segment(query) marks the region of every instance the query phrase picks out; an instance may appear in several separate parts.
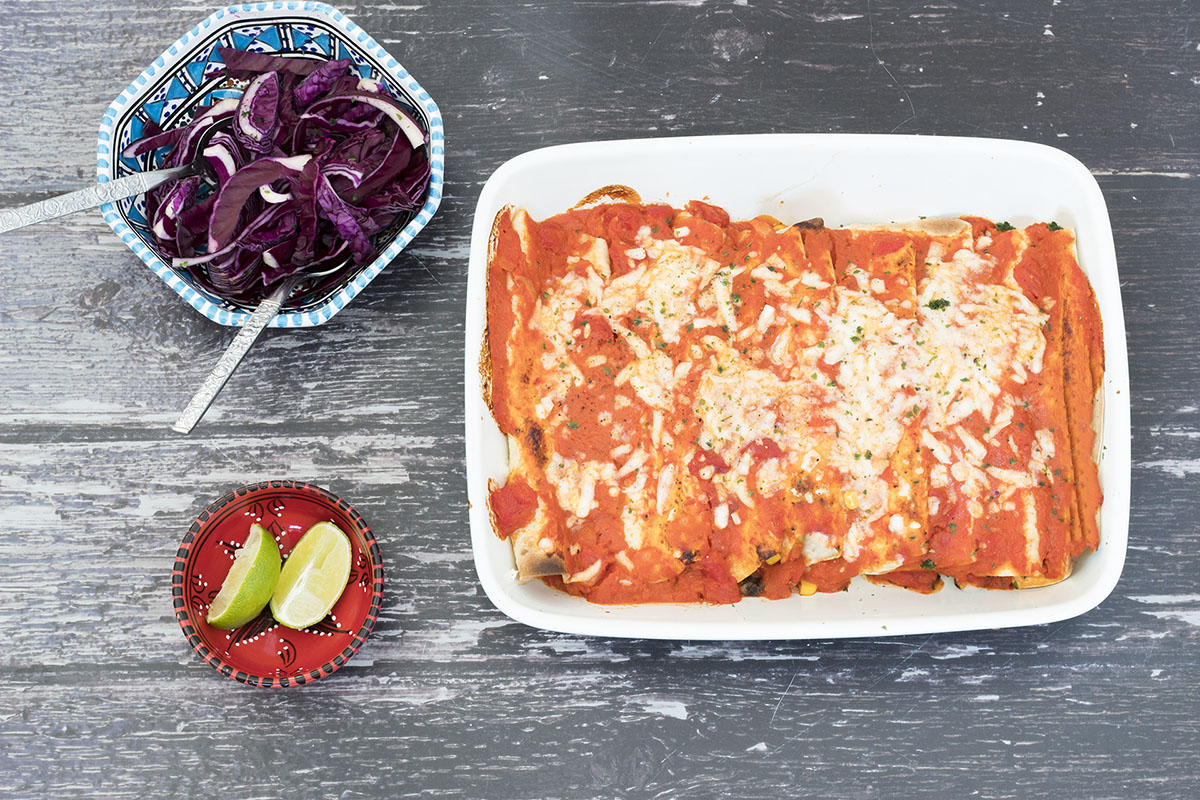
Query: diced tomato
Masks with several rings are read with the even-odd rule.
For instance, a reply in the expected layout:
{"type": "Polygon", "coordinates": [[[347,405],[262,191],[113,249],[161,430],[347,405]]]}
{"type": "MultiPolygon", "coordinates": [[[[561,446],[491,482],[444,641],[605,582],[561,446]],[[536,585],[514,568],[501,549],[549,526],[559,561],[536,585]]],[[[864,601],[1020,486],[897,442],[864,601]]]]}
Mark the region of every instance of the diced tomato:
{"type": "MultiPolygon", "coordinates": [[[[547,253],[555,253],[564,250],[574,239],[574,234],[563,226],[550,222],[537,226],[536,232],[537,243],[542,250],[547,253]]],[[[545,265],[549,266],[554,262],[551,258],[545,258],[545,265]]]]}
{"type": "Polygon", "coordinates": [[[722,228],[727,227],[730,223],[730,218],[728,212],[721,208],[698,200],[692,200],[685,205],[685,210],[690,214],[722,228]]]}
{"type": "Polygon", "coordinates": [[[816,585],[818,592],[833,592],[840,591],[847,586],[856,573],[843,559],[836,559],[809,565],[805,575],[805,579],[816,585]]]}
{"type": "Polygon", "coordinates": [[[587,324],[588,338],[586,344],[603,343],[611,342],[615,339],[615,335],[608,321],[603,317],[596,315],[588,317],[587,324]]]}
{"type": "Polygon", "coordinates": [[[710,253],[720,250],[725,243],[726,237],[725,230],[703,219],[682,215],[673,223],[680,228],[686,228],[688,232],[679,239],[682,244],[693,246],[710,253]]]}
{"type": "Polygon", "coordinates": [[[761,438],[747,444],[743,449],[743,453],[748,453],[753,457],[762,459],[779,458],[783,456],[784,452],[775,441],[769,438],[761,438]]]}
{"type": "Polygon", "coordinates": [[[642,222],[641,215],[635,208],[625,205],[616,205],[603,208],[601,213],[605,237],[608,241],[611,248],[632,246],[642,222]]]}
{"type": "Polygon", "coordinates": [[[524,482],[516,482],[497,488],[491,493],[490,502],[501,537],[505,538],[532,520],[538,504],[537,493],[524,482]]]}
{"type": "Polygon", "coordinates": [[[699,568],[705,580],[704,599],[708,602],[719,604],[737,603],[741,598],[741,593],[737,583],[733,578],[727,565],[718,559],[709,557],[699,564],[699,568]]]}
{"type": "Polygon", "coordinates": [[[803,560],[795,560],[766,565],[762,566],[763,590],[762,596],[771,599],[780,599],[788,597],[791,593],[794,587],[798,587],[802,577],[805,573],[806,566],[803,560]]]}
{"type": "Polygon", "coordinates": [[[722,474],[726,472],[730,469],[729,465],[717,454],[713,451],[701,449],[695,455],[689,465],[689,471],[694,475],[698,476],[701,469],[706,466],[713,466],[715,474],[722,474]]]}

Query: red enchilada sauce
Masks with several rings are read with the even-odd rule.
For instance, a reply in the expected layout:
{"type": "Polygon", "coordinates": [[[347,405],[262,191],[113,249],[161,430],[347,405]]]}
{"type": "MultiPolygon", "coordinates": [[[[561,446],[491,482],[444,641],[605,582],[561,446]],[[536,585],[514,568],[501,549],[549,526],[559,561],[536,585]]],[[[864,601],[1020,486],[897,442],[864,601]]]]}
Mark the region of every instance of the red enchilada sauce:
{"type": "MultiPolygon", "coordinates": [[[[862,454],[879,462],[897,508],[905,513],[903,531],[888,516],[868,522],[839,485],[806,485],[804,480],[746,496],[752,505],[717,487],[742,462],[746,487],[760,486],[759,475],[795,474],[794,465],[806,454],[784,449],[785,432],[755,436],[724,458],[705,429],[705,408],[677,403],[660,416],[616,380],[641,350],[669,357],[671,365],[720,362],[707,338],[717,336],[750,368],[769,373],[786,385],[799,379],[821,387],[836,386],[838,363],[806,363],[801,377],[787,359],[772,358],[773,342],[789,328],[783,351],[825,346],[830,332],[814,321],[834,300],[833,292],[864,286],[856,271],[868,271],[867,293],[901,320],[927,313],[915,303],[932,237],[920,233],[878,231],[853,233],[816,226],[787,228],[768,217],[732,222],[722,209],[695,200],[679,211],[666,205],[606,204],[527,223],[525,241],[510,215],[503,216],[494,234],[488,293],[491,406],[500,430],[522,441],[523,464],[506,485],[493,487],[490,504],[499,535],[516,536],[542,513],[547,521],[538,534],[562,559],[563,576],[542,577],[549,585],[598,603],[687,602],[732,603],[749,594],[779,599],[800,588],[837,592],[873,562],[841,554],[806,566],[804,537],[819,530],[840,543],[857,520],[896,566],[873,579],[921,591],[936,590],[939,572],[975,584],[1004,583],[988,574],[998,563],[1026,564],[1021,501],[965,495],[954,486],[929,487],[935,460],[920,440],[926,412],[917,387],[907,387],[906,412],[893,421],[903,433],[898,453],[862,454]],[[547,339],[530,322],[540,302],[552,302],[549,286],[568,275],[586,282],[597,271],[592,239],[605,240],[611,272],[604,286],[645,266],[648,240],[674,240],[722,266],[736,326],[720,319],[678,325],[636,307],[616,319],[586,301],[547,339]],[[626,473],[597,480],[583,518],[559,501],[580,478],[556,480],[545,474],[552,463],[620,465],[639,451],[646,460],[626,473]],[[632,505],[624,489],[645,470],[649,497],[672,449],[692,455],[675,477],[671,514],[632,505]],[[766,336],[737,336],[778,312],[783,300],[771,294],[760,270],[766,264],[780,283],[803,277],[789,301],[810,312],[805,318],[787,317],[766,336]],[[559,397],[540,417],[536,405],[546,396],[559,397]],[[641,529],[640,547],[630,545],[629,526],[641,529]],[[971,501],[983,503],[985,514],[971,514],[971,501]],[[554,364],[560,344],[570,356],[554,364]]],[[[1100,325],[1091,292],[1073,259],[1071,234],[1034,225],[1020,260],[1013,239],[985,220],[971,218],[974,237],[990,236],[990,274],[973,276],[978,281],[1000,282],[1008,269],[1034,305],[1050,304],[1044,371],[1024,384],[1006,436],[988,445],[988,458],[1006,466],[1029,460],[1037,429],[1055,430],[1056,453],[1046,463],[1055,480],[1029,488],[1043,531],[1038,551],[1047,578],[1063,577],[1071,559],[1096,542],[1094,527],[1082,522],[1102,500],[1090,460],[1090,393],[1085,402],[1068,396],[1062,376],[1072,370],[1097,386],[1100,325]],[[1074,336],[1059,335],[1070,323],[1074,336]]],[[[696,398],[706,370],[692,367],[670,387],[673,398],[696,398]]],[[[806,411],[808,424],[836,431],[834,403],[817,401],[806,411]]],[[[976,415],[960,423],[976,441],[987,440],[987,423],[976,415]]],[[[781,412],[770,398],[761,398],[763,414],[781,412]]]]}

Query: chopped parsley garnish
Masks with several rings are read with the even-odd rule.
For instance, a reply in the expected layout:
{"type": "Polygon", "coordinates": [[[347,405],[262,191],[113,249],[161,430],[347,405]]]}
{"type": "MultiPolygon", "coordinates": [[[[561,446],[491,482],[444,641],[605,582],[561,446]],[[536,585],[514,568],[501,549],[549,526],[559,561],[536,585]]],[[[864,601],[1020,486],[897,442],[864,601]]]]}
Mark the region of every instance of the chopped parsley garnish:
{"type": "Polygon", "coordinates": [[[922,561],[920,566],[924,569],[930,570],[935,569],[935,562],[931,559],[927,559],[922,561]]]}
{"type": "Polygon", "coordinates": [[[570,421],[565,424],[568,428],[573,430],[579,428],[579,423],[574,421],[570,421]]]}
{"type": "Polygon", "coordinates": [[[1006,221],[998,223],[995,227],[997,231],[1002,232],[1006,232],[1011,231],[1015,229],[1013,225],[1006,221]]]}
{"type": "Polygon", "coordinates": [[[936,310],[941,310],[949,307],[950,301],[943,298],[935,298],[926,304],[929,309],[936,310]]]}
{"type": "Polygon", "coordinates": [[[1054,232],[1052,231],[1056,231],[1063,230],[1063,227],[1059,225],[1056,221],[1051,221],[1048,225],[1048,230],[1054,232]]]}

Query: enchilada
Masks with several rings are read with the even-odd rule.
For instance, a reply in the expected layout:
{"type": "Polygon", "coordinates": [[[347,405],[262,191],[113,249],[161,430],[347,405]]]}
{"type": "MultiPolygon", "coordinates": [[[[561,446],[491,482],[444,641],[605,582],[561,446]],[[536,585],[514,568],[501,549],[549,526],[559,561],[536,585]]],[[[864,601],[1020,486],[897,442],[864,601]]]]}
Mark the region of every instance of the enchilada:
{"type": "Polygon", "coordinates": [[[788,227],[769,217],[734,222],[718,207],[694,201],[681,209],[635,202],[602,203],[536,222],[520,209],[504,209],[494,224],[488,270],[487,392],[497,425],[509,437],[510,469],[506,483],[492,487],[490,505],[497,532],[512,542],[520,579],[537,578],[595,602],[736,601],[742,596],[837,591],[857,575],[926,592],[936,590],[943,574],[965,585],[1013,588],[1062,580],[1075,556],[1096,545],[1095,514],[1101,499],[1091,454],[1092,390],[1099,385],[1099,320],[1090,288],[1075,264],[1073,235],[1052,225],[1005,231],[983,219],[936,220],[870,229],[827,229],[817,220],[788,227]]]}

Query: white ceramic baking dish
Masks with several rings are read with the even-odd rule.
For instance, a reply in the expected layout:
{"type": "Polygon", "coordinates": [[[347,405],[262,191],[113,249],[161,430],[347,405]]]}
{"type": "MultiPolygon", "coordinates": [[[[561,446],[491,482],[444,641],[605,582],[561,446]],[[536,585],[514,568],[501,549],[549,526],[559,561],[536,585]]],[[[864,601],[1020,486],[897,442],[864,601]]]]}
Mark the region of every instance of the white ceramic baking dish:
{"type": "Polygon", "coordinates": [[[471,244],[466,319],[465,390],[466,454],[472,544],[479,578],[490,600],[508,616],[531,626],[571,633],[627,637],[716,640],[833,638],[913,634],[1050,623],[1088,612],[1108,596],[1121,574],[1127,547],[1130,468],[1130,423],[1125,333],[1113,239],[1106,206],[1097,182],[1080,162],[1055,148],[1024,142],[988,139],[897,136],[797,134],[728,136],[612,141],[550,147],[521,155],[500,166],[484,186],[476,210],[471,244]],[[679,605],[599,606],[551,589],[538,581],[518,584],[510,546],[493,532],[487,504],[488,482],[505,480],[507,447],[483,399],[478,360],[486,324],[485,281],[488,239],[495,214],[508,203],[524,207],[538,220],[568,209],[594,190],[615,183],[636,189],[644,200],[681,204],[701,198],[725,208],[736,219],[767,213],[787,222],[822,216],[828,225],[871,224],[938,216],[978,215],[1019,225],[1052,220],[1076,230],[1080,263],[1095,289],[1104,325],[1105,368],[1100,476],[1105,496],[1100,518],[1101,546],[1080,559],[1071,578],[1052,586],[1016,591],[959,590],[950,582],[937,594],[926,596],[856,580],[846,592],[772,601],[749,597],[731,606],[679,605]]]}

